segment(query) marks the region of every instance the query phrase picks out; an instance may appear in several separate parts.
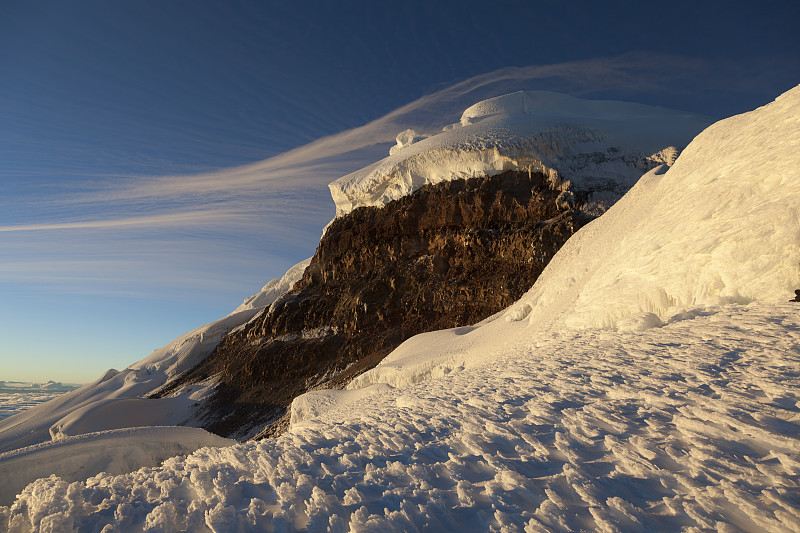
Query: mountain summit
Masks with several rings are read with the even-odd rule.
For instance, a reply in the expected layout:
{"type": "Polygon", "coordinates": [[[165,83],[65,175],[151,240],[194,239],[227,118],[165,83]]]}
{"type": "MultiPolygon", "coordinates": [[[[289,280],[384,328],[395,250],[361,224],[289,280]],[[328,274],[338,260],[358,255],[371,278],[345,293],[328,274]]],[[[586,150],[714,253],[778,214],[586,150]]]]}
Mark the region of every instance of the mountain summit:
{"type": "Polygon", "coordinates": [[[203,427],[226,437],[247,438],[257,433],[274,435],[286,427],[289,404],[301,393],[315,389],[340,388],[376,363],[405,340],[421,332],[474,324],[498,312],[517,300],[532,284],[553,255],[574,232],[601,213],[645,171],[673,161],[676,154],[705,123],[703,118],[664,109],[620,102],[586,101],[553,93],[519,92],[484,101],[465,110],[459,122],[427,137],[411,131],[400,132],[388,158],[330,184],[339,216],[330,224],[300,282],[261,313],[225,337],[209,357],[155,394],[164,400],[188,388],[214,382],[215,392],[198,410],[203,427]]]}
{"type": "Polygon", "coordinates": [[[680,148],[711,122],[708,118],[668,109],[618,101],[584,100],[561,94],[542,91],[520,91],[479,102],[466,109],[458,122],[432,134],[419,134],[413,130],[401,132],[388,157],[331,183],[329,187],[340,217],[359,206],[378,206],[407,195],[423,186],[451,180],[494,175],[508,170],[542,172],[554,179],[570,180],[577,189],[595,192],[608,191],[619,197],[633,185],[643,172],[657,164],[673,162],[680,148]]]}
{"type": "MultiPolygon", "coordinates": [[[[197,412],[217,427],[248,431],[273,422],[291,396],[308,389],[292,401],[289,433],[270,439],[202,450],[124,475],[100,474],[87,480],[39,479],[24,488],[11,507],[0,507],[0,527],[12,530],[392,530],[535,531],[700,530],[783,531],[800,529],[797,497],[800,333],[796,302],[785,301],[800,284],[800,220],[795,202],[800,195],[800,85],[763,108],[719,122],[699,133],[673,164],[649,169],[626,195],[595,220],[603,206],[591,184],[621,184],[614,177],[584,179],[571,166],[498,169],[493,175],[430,183],[383,203],[384,192],[362,196],[383,205],[343,211],[330,226],[298,284],[223,337],[213,353],[171,381],[155,380],[164,398],[142,401],[158,407],[207,386],[212,393],[197,412]],[[414,323],[434,329],[453,308],[463,313],[466,324],[413,336],[390,349],[414,323]],[[519,298],[510,296],[521,264],[534,265],[536,282],[519,298]],[[477,323],[471,322],[507,297],[517,301],[477,323]],[[549,245],[577,229],[548,262],[549,245]],[[486,261],[491,265],[487,280],[477,273],[486,261]],[[254,419],[242,418],[248,404],[254,419]],[[331,382],[347,390],[324,389],[331,382]],[[382,285],[368,285],[375,274],[382,285]]],[[[54,469],[68,465],[69,446],[0,454],[2,478],[19,480],[24,468],[15,458],[52,460],[54,469]]],[[[389,160],[426,141],[406,132],[389,160]]],[[[79,450],[111,436],[106,431],[71,442],[79,450]]],[[[130,386],[147,384],[148,366],[130,372],[130,386]]],[[[122,374],[111,371],[83,395],[122,374]]],[[[157,431],[147,433],[149,450],[158,450],[157,431]]],[[[45,409],[3,426],[33,422],[45,409]]],[[[618,169],[635,161],[632,155],[609,166],[618,169]]],[[[616,186],[603,188],[600,199],[608,199],[616,186]]],[[[387,172],[383,184],[406,175],[387,172]]],[[[354,192],[363,183],[351,176],[354,192]]],[[[552,153],[568,153],[556,144],[552,153]]]]}
{"type": "MultiPolygon", "coordinates": [[[[293,400],[307,392],[359,386],[386,365],[364,374],[404,342],[423,332],[457,327],[456,335],[469,332],[473,325],[503,311],[526,293],[564,243],[576,232],[607,210],[644,172],[671,165],[680,151],[709,122],[705,118],[666,109],[621,102],[589,101],[546,92],[518,92],[484,101],[467,108],[457,122],[437,132],[402,131],[388,157],[330,184],[338,215],[327,228],[314,257],[295,266],[282,279],[275,279],[226,317],[188,333],[122,371],[110,370],[95,382],[54,401],[0,422],[0,452],[59,440],[63,449],[78,436],[92,434],[98,438],[128,427],[175,425],[200,426],[223,436],[241,439],[279,434],[289,427],[290,409],[309,417],[312,394],[293,406],[293,400]]],[[[433,376],[460,367],[438,367],[424,375],[433,376]]]]}
{"type": "Polygon", "coordinates": [[[209,428],[226,436],[250,437],[268,422],[281,419],[294,397],[314,387],[342,387],[354,376],[372,366],[407,337],[426,331],[474,323],[509,306],[527,290],[552,256],[574,231],[609,207],[648,169],[673,162],[679,150],[709,122],[703,117],[661,108],[623,102],[583,100],[560,94],[540,91],[511,93],[474,104],[463,112],[459,121],[433,133],[400,132],[388,157],[331,183],[330,190],[337,207],[337,218],[329,225],[315,257],[292,267],[283,278],[273,280],[229,315],[186,334],[119,372],[112,369],[97,381],[52,402],[0,423],[0,452],[82,433],[146,425],[189,425],[209,428]],[[309,359],[297,364],[298,354],[307,351],[309,359]]]}

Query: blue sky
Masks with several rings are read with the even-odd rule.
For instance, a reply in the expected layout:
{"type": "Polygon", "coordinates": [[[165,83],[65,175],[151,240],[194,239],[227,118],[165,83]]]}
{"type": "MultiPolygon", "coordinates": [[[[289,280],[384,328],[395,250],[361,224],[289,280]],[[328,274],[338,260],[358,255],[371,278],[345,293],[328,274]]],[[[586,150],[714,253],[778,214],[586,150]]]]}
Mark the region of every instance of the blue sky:
{"type": "Polygon", "coordinates": [[[394,134],[410,125],[434,127],[457,119],[460,110],[479,99],[520,88],[557,90],[583,97],[633,100],[722,117],[759,107],[800,81],[800,39],[795,25],[800,12],[795,2],[674,2],[656,7],[646,2],[230,2],[175,1],[3,2],[0,32],[0,379],[87,382],[111,367],[122,368],[183,333],[232,311],[244,298],[313,252],[322,228],[334,214],[326,183],[384,155],[394,134]]]}

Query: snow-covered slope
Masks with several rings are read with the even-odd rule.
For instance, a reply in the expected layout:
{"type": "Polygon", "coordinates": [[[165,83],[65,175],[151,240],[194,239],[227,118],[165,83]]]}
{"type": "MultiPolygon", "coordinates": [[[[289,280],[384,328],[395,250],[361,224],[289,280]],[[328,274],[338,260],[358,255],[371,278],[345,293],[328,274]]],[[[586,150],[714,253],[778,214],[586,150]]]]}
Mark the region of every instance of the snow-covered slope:
{"type": "Polygon", "coordinates": [[[710,123],[708,118],[658,107],[616,101],[584,100],[561,94],[539,91],[513,93],[480,102],[465,110],[460,121],[433,135],[419,135],[412,130],[401,132],[388,158],[334,181],[329,187],[340,216],[360,206],[379,206],[410,193],[422,186],[447,180],[492,175],[508,170],[547,171],[555,179],[571,180],[578,187],[595,190],[608,190],[622,195],[646,170],[659,163],[671,164],[679,151],[674,147],[683,147],[700,131],[710,123]]]}
{"type": "Polygon", "coordinates": [[[542,277],[541,281],[511,313],[519,317],[530,306],[529,323],[540,324],[549,317],[564,316],[566,325],[578,328],[601,326],[634,327],[672,321],[714,305],[757,301],[782,301],[800,285],[800,213],[797,202],[800,197],[800,90],[794,89],[763,108],[719,122],[698,135],[667,172],[651,172],[611,211],[579,233],[542,277]],[[620,239],[620,228],[625,228],[627,234],[620,239]]]}
{"type": "Polygon", "coordinates": [[[795,206],[800,184],[800,90],[799,86],[761,109],[717,123],[697,138],[669,171],[652,171],[604,217],[584,229],[562,249],[528,294],[512,308],[475,326],[421,335],[410,339],[357,385],[384,384],[364,391],[351,390],[298,404],[299,421],[290,433],[277,439],[201,451],[122,476],[106,474],[71,483],[56,478],[40,479],[26,488],[11,507],[0,507],[0,527],[12,530],[279,530],[648,531],[707,530],[730,531],[800,531],[800,503],[796,497],[800,470],[800,304],[786,302],[800,285],[800,214],[795,206]]]}
{"type": "Polygon", "coordinates": [[[502,343],[525,342],[543,329],[606,327],[637,331],[709,313],[722,304],[787,300],[800,285],[800,173],[800,89],[795,88],[763,108],[718,122],[697,136],[668,171],[664,167],[647,173],[628,194],[600,218],[580,230],[555,256],[530,291],[512,308],[477,327],[428,333],[409,339],[372,370],[355,379],[349,387],[356,388],[379,382],[399,386],[485,361],[506,349],[502,343]]]}
{"type": "Polygon", "coordinates": [[[107,531],[673,531],[799,531],[800,519],[797,484],[800,473],[800,392],[800,323],[796,304],[729,306],[717,313],[637,333],[608,330],[546,331],[541,339],[502,353],[491,363],[393,390],[384,390],[304,424],[282,437],[217,449],[209,448],[125,475],[100,474],[83,482],[41,478],[27,487],[11,507],[0,507],[0,530],[107,531]]]}
{"type": "Polygon", "coordinates": [[[293,266],[282,278],[273,279],[229,315],[185,334],[122,371],[110,370],[98,380],[50,401],[0,421],[0,453],[54,439],[113,429],[142,426],[191,425],[197,422],[195,408],[197,403],[213,391],[213,381],[185,388],[168,398],[144,399],[210,354],[228,331],[245,323],[291,288],[301,276],[310,259],[293,266]]]}
{"type": "Polygon", "coordinates": [[[102,472],[114,475],[123,474],[148,466],[156,466],[166,459],[177,455],[191,453],[204,446],[220,447],[234,445],[235,441],[220,437],[198,428],[170,427],[141,427],[132,429],[113,430],[86,434],[31,446],[0,454],[0,505],[9,505],[17,494],[34,478],[56,476],[65,481],[82,480],[102,472]]]}

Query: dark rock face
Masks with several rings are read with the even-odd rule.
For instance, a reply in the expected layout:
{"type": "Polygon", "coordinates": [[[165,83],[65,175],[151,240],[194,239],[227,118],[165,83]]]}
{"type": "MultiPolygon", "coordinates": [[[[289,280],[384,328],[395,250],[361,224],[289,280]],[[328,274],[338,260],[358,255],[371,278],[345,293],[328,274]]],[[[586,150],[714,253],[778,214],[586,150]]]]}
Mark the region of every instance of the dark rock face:
{"type": "MultiPolygon", "coordinates": [[[[509,306],[529,289],[554,254],[575,231],[592,219],[574,206],[582,201],[570,192],[552,188],[544,175],[508,171],[498,176],[454,181],[425,187],[382,208],[360,208],[333,222],[320,243],[311,263],[295,287],[252,321],[225,337],[213,354],[161,393],[166,394],[177,386],[218,375],[221,383],[215,398],[207,407],[207,429],[224,436],[246,437],[266,423],[280,419],[295,396],[315,388],[341,388],[355,376],[372,367],[404,340],[421,332],[473,324],[509,306]]],[[[265,432],[277,433],[286,420],[265,432]]]]}

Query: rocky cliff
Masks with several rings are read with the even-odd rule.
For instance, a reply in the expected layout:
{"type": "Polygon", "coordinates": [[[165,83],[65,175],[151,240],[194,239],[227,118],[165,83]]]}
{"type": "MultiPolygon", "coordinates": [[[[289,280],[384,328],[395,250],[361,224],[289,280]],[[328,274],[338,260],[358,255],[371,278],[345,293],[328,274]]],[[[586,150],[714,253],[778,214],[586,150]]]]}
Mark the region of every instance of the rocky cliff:
{"type": "MultiPolygon", "coordinates": [[[[215,396],[205,407],[206,428],[223,436],[248,437],[267,423],[280,421],[294,397],[314,388],[337,388],[373,366],[404,340],[418,333],[475,323],[509,306],[529,288],[558,249],[579,228],[593,218],[582,207],[582,198],[569,190],[569,183],[557,184],[542,173],[508,172],[493,176],[428,185],[408,196],[391,202],[384,207],[363,207],[335,220],[327,230],[300,282],[267,310],[226,336],[213,354],[158,394],[163,396],[185,384],[217,376],[219,383],[215,396]]],[[[278,423],[264,433],[278,432],[283,424],[278,423]]]]}

